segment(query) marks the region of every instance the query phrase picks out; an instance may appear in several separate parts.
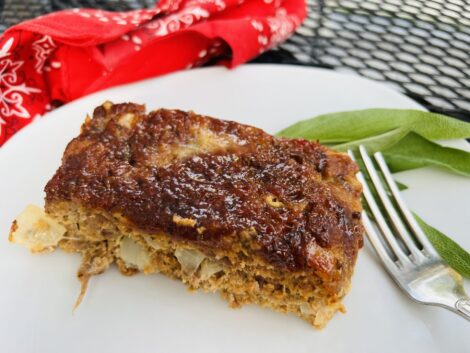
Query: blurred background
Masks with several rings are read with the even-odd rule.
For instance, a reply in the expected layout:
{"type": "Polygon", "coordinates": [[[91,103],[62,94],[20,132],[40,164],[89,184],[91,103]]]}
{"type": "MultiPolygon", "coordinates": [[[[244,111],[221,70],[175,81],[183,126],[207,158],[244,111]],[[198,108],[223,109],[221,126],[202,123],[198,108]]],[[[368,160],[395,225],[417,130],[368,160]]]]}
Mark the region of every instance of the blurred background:
{"type": "MultiPolygon", "coordinates": [[[[261,62],[304,65],[322,67],[359,75],[385,83],[402,92],[432,111],[444,113],[470,122],[470,0],[308,0],[308,17],[293,37],[278,47],[257,58],[253,62],[261,62]]],[[[82,7],[98,8],[113,11],[122,11],[154,6],[154,0],[2,0],[0,4],[0,32],[21,21],[47,13],[67,8],[82,7]]]]}

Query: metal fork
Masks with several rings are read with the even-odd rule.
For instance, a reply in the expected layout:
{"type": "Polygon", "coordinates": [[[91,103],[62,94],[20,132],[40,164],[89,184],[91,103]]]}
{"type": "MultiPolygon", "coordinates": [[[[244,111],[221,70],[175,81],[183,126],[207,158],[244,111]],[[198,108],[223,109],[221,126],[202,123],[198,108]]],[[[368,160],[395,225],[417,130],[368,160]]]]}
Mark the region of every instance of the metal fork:
{"type": "Polygon", "coordinates": [[[370,212],[371,218],[364,210],[362,214],[364,226],[369,239],[388,272],[397,284],[414,300],[420,303],[443,307],[470,320],[470,299],[464,290],[462,277],[445,263],[440,257],[425,235],[401,197],[399,190],[381,153],[377,152],[373,156],[375,163],[368,154],[366,148],[361,144],[357,158],[351,150],[347,151],[353,160],[364,162],[357,176],[363,187],[363,194],[370,212]]]}

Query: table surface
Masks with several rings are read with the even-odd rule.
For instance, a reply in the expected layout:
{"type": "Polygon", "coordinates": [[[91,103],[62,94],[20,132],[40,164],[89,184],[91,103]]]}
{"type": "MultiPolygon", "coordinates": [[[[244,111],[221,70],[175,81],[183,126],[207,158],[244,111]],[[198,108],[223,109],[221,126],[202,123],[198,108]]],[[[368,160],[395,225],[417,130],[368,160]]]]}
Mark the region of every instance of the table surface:
{"type": "MultiPolygon", "coordinates": [[[[307,0],[308,17],[292,37],[278,47],[256,58],[255,62],[281,63],[324,67],[359,75],[388,84],[399,90],[432,111],[444,113],[470,122],[470,1],[466,0],[307,0]]],[[[23,20],[50,12],[72,7],[89,7],[115,11],[121,11],[154,6],[155,0],[0,0],[0,31],[23,20]]]]}

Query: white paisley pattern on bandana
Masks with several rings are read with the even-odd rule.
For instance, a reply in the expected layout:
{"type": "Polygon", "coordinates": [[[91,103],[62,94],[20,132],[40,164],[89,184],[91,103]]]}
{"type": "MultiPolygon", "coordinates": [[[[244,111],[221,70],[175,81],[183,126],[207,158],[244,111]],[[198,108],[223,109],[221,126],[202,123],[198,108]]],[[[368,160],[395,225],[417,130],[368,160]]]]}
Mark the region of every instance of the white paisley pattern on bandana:
{"type": "MultiPolygon", "coordinates": [[[[32,43],[32,47],[35,52],[35,57],[36,61],[35,66],[37,73],[41,74],[45,66],[46,61],[52,52],[56,49],[56,45],[50,36],[44,35],[43,37],[32,43]]],[[[47,66],[46,69],[47,71],[47,66]]]]}
{"type": "Polygon", "coordinates": [[[170,33],[186,28],[190,26],[194,23],[203,19],[209,18],[210,14],[207,10],[201,7],[195,6],[197,7],[191,7],[185,8],[178,12],[174,14],[168,16],[162,19],[155,20],[145,25],[146,28],[151,29],[155,29],[154,36],[164,36],[170,33]]]}
{"type": "Polygon", "coordinates": [[[298,17],[294,15],[289,15],[284,8],[278,8],[274,17],[269,17],[266,19],[252,19],[250,22],[251,25],[258,33],[257,39],[260,46],[260,53],[279,44],[289,37],[300,23],[300,21],[298,17]]]}
{"type": "Polygon", "coordinates": [[[187,2],[187,6],[195,6],[207,4],[214,4],[218,11],[222,11],[226,8],[226,4],[224,0],[191,0],[187,2]]]}
{"type": "Polygon", "coordinates": [[[143,22],[150,20],[152,17],[160,12],[156,9],[144,9],[125,12],[112,12],[100,10],[83,9],[76,8],[68,11],[71,14],[76,14],[82,17],[91,19],[96,20],[102,23],[116,24],[124,26],[131,25],[137,26],[143,22]]]}
{"type": "Polygon", "coordinates": [[[295,29],[300,23],[300,21],[298,17],[294,15],[289,15],[284,7],[277,9],[275,17],[269,17],[267,20],[271,33],[270,41],[269,46],[272,47],[282,42],[286,39],[293,33],[295,29]]]}
{"type": "MultiPolygon", "coordinates": [[[[24,62],[20,60],[16,61],[10,59],[10,50],[13,44],[14,38],[9,38],[0,50],[0,125],[7,123],[3,119],[3,118],[15,116],[21,118],[30,118],[31,116],[27,109],[23,105],[24,95],[28,95],[32,93],[37,93],[41,91],[40,89],[29,87],[18,78],[17,72],[24,62]]],[[[2,132],[0,129],[0,135],[2,132]]]]}

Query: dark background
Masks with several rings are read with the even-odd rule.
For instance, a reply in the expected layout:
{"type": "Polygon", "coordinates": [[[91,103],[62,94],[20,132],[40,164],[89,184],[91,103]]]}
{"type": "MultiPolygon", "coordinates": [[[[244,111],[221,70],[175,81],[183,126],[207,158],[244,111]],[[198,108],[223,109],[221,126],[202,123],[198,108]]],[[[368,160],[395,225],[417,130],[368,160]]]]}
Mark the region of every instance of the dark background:
{"type": "MultiPolygon", "coordinates": [[[[383,82],[404,93],[432,111],[439,112],[470,121],[470,1],[458,0],[307,0],[309,17],[290,39],[279,47],[264,54],[253,61],[262,62],[318,66],[356,74],[383,82]]],[[[154,6],[154,0],[0,0],[0,32],[19,22],[42,14],[67,8],[80,7],[99,8],[114,11],[121,11],[154,6]]]]}

